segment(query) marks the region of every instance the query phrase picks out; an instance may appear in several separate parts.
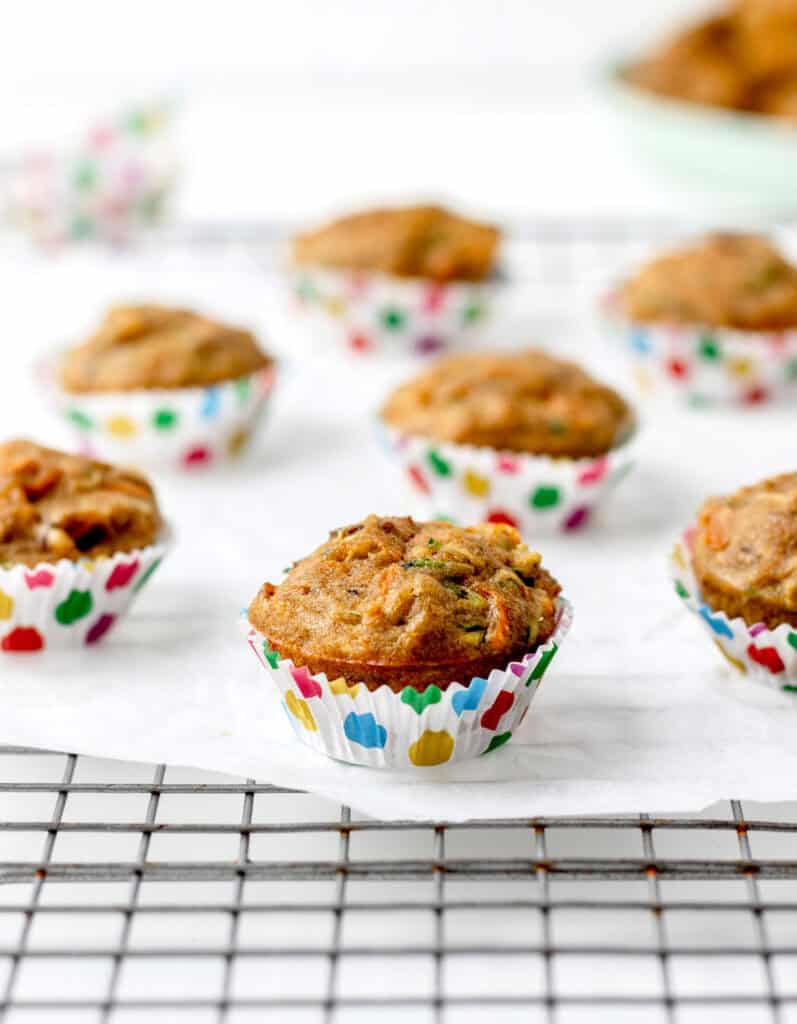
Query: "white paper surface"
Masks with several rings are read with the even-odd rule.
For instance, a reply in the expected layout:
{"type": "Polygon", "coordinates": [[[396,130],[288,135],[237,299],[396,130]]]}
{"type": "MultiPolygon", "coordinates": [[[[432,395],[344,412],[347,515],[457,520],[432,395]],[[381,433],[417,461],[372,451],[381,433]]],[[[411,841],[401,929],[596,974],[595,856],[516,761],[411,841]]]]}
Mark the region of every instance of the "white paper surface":
{"type": "MultiPolygon", "coordinates": [[[[372,435],[371,416],[385,390],[407,367],[374,368],[333,359],[304,360],[304,350],[277,313],[266,276],[242,258],[211,264],[159,258],[155,267],[127,257],[101,263],[85,253],[46,263],[0,254],[5,309],[0,406],[2,436],[25,433],[52,444],[67,440],[24,374],[35,355],[89,326],[107,301],[129,295],[192,303],[264,329],[270,347],[285,356],[286,367],[257,450],[237,467],[193,476],[156,476],[163,509],[176,528],[177,545],[130,614],[102,646],[82,653],[0,658],[0,743],[25,744],[109,757],[196,766],[321,793],[383,818],[455,820],[549,814],[695,810],[721,798],[781,800],[797,798],[797,701],[730,674],[699,626],[673,595],[667,572],[668,549],[705,495],[794,467],[793,414],[787,410],[692,412],[665,406],[648,413],[640,443],[640,464],[614,495],[593,528],[579,535],[531,538],[575,605],[575,624],[521,729],[509,745],[474,762],[398,775],[333,763],[300,745],[239,629],[239,613],[266,577],[278,582],[283,568],[322,541],[328,530],[375,512],[393,514],[412,512],[412,502],[372,435]]],[[[511,310],[497,331],[513,345],[543,340],[578,353],[592,368],[620,381],[582,309],[548,291],[510,296],[511,310]]]]}

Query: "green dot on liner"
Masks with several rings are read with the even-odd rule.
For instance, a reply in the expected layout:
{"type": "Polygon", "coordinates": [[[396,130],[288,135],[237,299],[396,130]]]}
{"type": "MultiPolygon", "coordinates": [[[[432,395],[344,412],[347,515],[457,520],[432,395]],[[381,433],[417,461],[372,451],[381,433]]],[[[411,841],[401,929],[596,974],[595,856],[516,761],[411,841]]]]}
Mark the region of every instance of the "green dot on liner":
{"type": "Polygon", "coordinates": [[[440,522],[455,523],[455,520],[449,515],[444,514],[440,513],[432,516],[432,521],[440,522]]]}
{"type": "Polygon", "coordinates": [[[688,401],[689,406],[696,408],[704,408],[710,405],[710,399],[705,395],[698,393],[689,394],[688,401]]]}
{"type": "Polygon", "coordinates": [[[715,361],[721,358],[722,353],[719,345],[714,337],[708,333],[701,336],[699,343],[699,351],[700,357],[708,361],[715,361]]]}
{"type": "Polygon", "coordinates": [[[674,583],[675,591],[681,598],[686,599],[690,597],[688,590],[684,587],[680,581],[676,580],[674,583]]]}
{"type": "Polygon", "coordinates": [[[399,330],[404,326],[406,318],[404,313],[399,309],[395,307],[388,307],[381,313],[381,321],[384,327],[390,330],[399,330]]]}
{"type": "Polygon", "coordinates": [[[797,356],[788,362],[786,366],[786,376],[793,379],[797,377],[797,356]]]}
{"type": "Polygon", "coordinates": [[[263,641],[263,653],[270,666],[275,669],[278,667],[279,661],[279,655],[268,646],[267,642],[263,641]]]}
{"type": "Polygon", "coordinates": [[[483,756],[500,747],[507,743],[511,738],[512,734],[510,730],[496,735],[492,737],[488,745],[483,752],[482,755],[483,756]]]}
{"type": "Polygon", "coordinates": [[[153,416],[152,421],[154,427],[158,430],[168,430],[172,429],[177,425],[178,419],[178,415],[173,409],[164,408],[156,411],[153,416]]]}
{"type": "Polygon", "coordinates": [[[250,377],[242,377],[234,381],[234,386],[237,398],[242,403],[247,401],[250,396],[252,385],[250,377]]]}
{"type": "Polygon", "coordinates": [[[534,681],[542,679],[548,667],[558,651],[558,645],[553,643],[550,649],[544,652],[542,656],[530,675],[527,685],[534,681]]]}
{"type": "Polygon", "coordinates": [[[78,409],[69,409],[66,414],[68,419],[76,426],[82,430],[88,431],[94,429],[94,422],[87,414],[78,409]]]}
{"type": "Polygon", "coordinates": [[[797,649],[797,632],[790,632],[787,638],[787,641],[791,647],[797,649]]]}
{"type": "Polygon", "coordinates": [[[541,485],[534,490],[530,497],[529,501],[532,507],[542,509],[555,507],[560,501],[561,497],[561,493],[559,488],[553,485],[541,485]]]}
{"type": "Polygon", "coordinates": [[[785,692],[793,693],[797,693],[797,685],[789,684],[783,684],[781,689],[785,692]]]}
{"type": "Polygon", "coordinates": [[[160,565],[162,560],[161,558],[157,558],[150,566],[143,575],[138,578],[133,587],[133,591],[136,593],[143,588],[143,587],[151,578],[160,565]]]}
{"type": "Polygon", "coordinates": [[[427,460],[434,471],[438,476],[446,477],[451,475],[451,466],[436,450],[430,449],[427,453],[427,460]]]}
{"type": "Polygon", "coordinates": [[[297,296],[304,301],[314,301],[317,297],[317,290],[311,279],[306,278],[301,278],[296,287],[297,296]]]}
{"type": "Polygon", "coordinates": [[[149,128],[149,124],[148,119],[144,113],[140,111],[132,111],[125,120],[124,127],[133,134],[146,134],[149,128]]]}
{"type": "Polygon", "coordinates": [[[479,302],[472,302],[465,306],[463,313],[463,319],[465,323],[472,323],[482,318],[484,314],[484,308],[479,302]]]}
{"type": "Polygon", "coordinates": [[[92,161],[81,161],[76,167],[73,180],[76,187],[80,189],[91,189],[95,184],[97,180],[97,167],[92,161]]]}
{"type": "Polygon", "coordinates": [[[95,227],[93,221],[89,217],[81,215],[76,215],[70,223],[69,232],[70,237],[77,240],[91,238],[94,234],[95,227]]]}

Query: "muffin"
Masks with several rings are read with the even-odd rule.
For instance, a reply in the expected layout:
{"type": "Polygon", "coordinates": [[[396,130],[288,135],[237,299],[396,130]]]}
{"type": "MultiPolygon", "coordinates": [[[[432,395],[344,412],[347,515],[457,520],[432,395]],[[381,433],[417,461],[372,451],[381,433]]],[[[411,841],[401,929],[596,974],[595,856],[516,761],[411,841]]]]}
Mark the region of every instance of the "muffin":
{"type": "Polygon", "coordinates": [[[444,358],[425,372],[402,385],[390,395],[380,412],[389,442],[429,514],[467,521],[505,522],[526,533],[546,527],[571,530],[584,525],[599,501],[631,465],[627,442],[635,426],[634,414],[621,396],[576,365],[538,350],[511,352],[475,353],[444,358]]]}
{"type": "Polygon", "coordinates": [[[676,592],[708,631],[721,653],[737,670],[788,692],[797,692],[797,496],[797,473],[789,473],[742,488],[730,496],[708,499],[700,511],[696,526],[687,531],[681,544],[676,545],[671,559],[676,592]]]}
{"type": "Polygon", "coordinates": [[[409,354],[427,356],[466,340],[486,316],[501,234],[493,225],[471,221],[437,206],[417,206],[392,209],[380,209],[348,215],[320,228],[297,235],[292,244],[292,282],[299,309],[321,315],[333,339],[353,353],[409,354]]]}
{"type": "Polygon", "coordinates": [[[273,360],[262,352],[250,331],[230,326],[188,310],[151,305],[112,306],[96,331],[87,340],[66,352],[57,364],[55,386],[59,408],[78,433],[84,452],[100,452],[108,458],[145,463],[164,463],[186,467],[204,466],[242,451],[263,409],[274,380],[273,360]]]}
{"type": "Polygon", "coordinates": [[[797,376],[797,268],[764,236],[736,233],[715,233],[655,259],[619,287],[607,300],[608,313],[643,376],[651,383],[666,384],[694,404],[717,402],[751,404],[793,395],[797,376]]]}
{"type": "Polygon", "coordinates": [[[126,609],[134,595],[150,577],[165,553],[165,528],[151,484],[139,474],[85,458],[45,448],[26,440],[13,440],[0,444],[0,645],[4,651],[39,650],[47,646],[91,645],[101,639],[126,609]]]}
{"type": "Polygon", "coordinates": [[[740,58],[750,76],[756,80],[797,73],[797,2],[793,0],[737,0],[734,15],[738,33],[738,50],[740,58]]]}
{"type": "Polygon", "coordinates": [[[364,521],[332,532],[329,539],[312,553],[294,564],[281,584],[265,583],[249,607],[250,644],[276,680],[299,736],[330,755],[357,762],[389,766],[426,765],[473,756],[506,742],[523,714],[570,621],[558,583],[541,564],[541,556],[524,546],[516,530],[503,524],[462,528],[446,523],[417,523],[411,519],[370,515],[364,521]]]}

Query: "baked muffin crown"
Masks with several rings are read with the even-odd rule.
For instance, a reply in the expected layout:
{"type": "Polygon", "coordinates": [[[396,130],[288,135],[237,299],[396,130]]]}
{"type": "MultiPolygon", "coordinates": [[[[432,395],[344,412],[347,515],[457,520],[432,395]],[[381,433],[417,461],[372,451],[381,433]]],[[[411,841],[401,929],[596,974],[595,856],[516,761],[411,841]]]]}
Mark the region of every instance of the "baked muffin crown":
{"type": "Polygon", "coordinates": [[[446,357],[395,390],[382,409],[382,419],[390,426],[405,433],[453,443],[486,447],[515,452],[580,457],[602,455],[625,439],[633,428],[633,414],[621,395],[595,380],[577,365],[534,349],[520,352],[471,353],[446,357]]]}
{"type": "Polygon", "coordinates": [[[392,209],[380,209],[348,215],[316,230],[299,234],[293,242],[293,257],[296,264],[379,272],[400,277],[420,277],[442,282],[454,280],[482,280],[490,276],[494,268],[500,234],[496,227],[462,218],[438,206],[418,206],[392,209]]]}
{"type": "Polygon", "coordinates": [[[25,440],[13,440],[0,444],[0,565],[24,565],[107,556],[148,546],[156,540],[163,526],[153,489],[146,479],[135,472],[123,470],[79,456],[66,454],[25,440]]]}
{"type": "Polygon", "coordinates": [[[702,505],[694,538],[693,565],[705,599],[716,610],[724,611],[731,617],[742,617],[750,625],[763,621],[773,626],[785,621],[797,626],[797,473],[788,473],[741,489],[730,496],[710,498],[702,505]]]}
{"type": "Polygon", "coordinates": [[[505,665],[511,657],[539,645],[552,633],[555,625],[555,601],[560,586],[541,565],[541,556],[527,548],[513,528],[497,523],[463,529],[444,522],[416,523],[412,519],[369,516],[362,522],[334,531],[327,542],[295,564],[279,587],[266,583],[250,606],[249,619],[278,653],[313,671],[343,671],[353,682],[399,682],[424,669],[440,684],[471,677],[473,666],[505,665]]]}
{"type": "Polygon", "coordinates": [[[622,287],[622,301],[625,312],[633,320],[641,322],[677,322],[755,330],[768,330],[797,327],[797,269],[763,236],[728,232],[712,234],[685,247],[662,255],[647,265],[622,287]]]}
{"type": "Polygon", "coordinates": [[[149,304],[111,306],[96,332],[84,342],[67,352],[60,366],[61,383],[67,391],[76,393],[163,388],[202,387],[243,376],[269,365],[272,361],[260,349],[250,331],[227,325],[189,310],[149,304]]]}

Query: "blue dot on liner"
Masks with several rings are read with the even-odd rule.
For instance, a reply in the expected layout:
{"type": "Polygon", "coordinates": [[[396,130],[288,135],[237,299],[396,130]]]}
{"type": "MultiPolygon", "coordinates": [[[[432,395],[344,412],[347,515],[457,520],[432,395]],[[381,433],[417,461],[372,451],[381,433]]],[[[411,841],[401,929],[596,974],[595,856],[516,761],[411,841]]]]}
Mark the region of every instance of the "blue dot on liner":
{"type": "Polygon", "coordinates": [[[647,338],[646,332],[640,328],[634,328],[631,333],[631,347],[638,353],[642,355],[648,355],[651,351],[651,345],[647,338]]]}
{"type": "Polygon", "coordinates": [[[705,604],[699,608],[699,613],[715,634],[729,638],[733,638],[733,632],[725,620],[717,616],[712,615],[711,611],[705,604]]]}
{"type": "Polygon", "coordinates": [[[385,748],[387,737],[387,729],[378,723],[372,713],[359,714],[352,712],[344,719],[344,734],[350,741],[367,748],[385,748]]]}
{"type": "Polygon", "coordinates": [[[209,387],[204,390],[202,404],[200,410],[200,416],[204,419],[213,419],[218,413],[220,405],[220,395],[218,387],[209,387]]]}
{"type": "Polygon", "coordinates": [[[452,699],[452,707],[457,715],[461,716],[464,711],[476,710],[484,694],[487,684],[487,680],[479,677],[475,677],[467,689],[461,690],[455,693],[452,699]]]}

